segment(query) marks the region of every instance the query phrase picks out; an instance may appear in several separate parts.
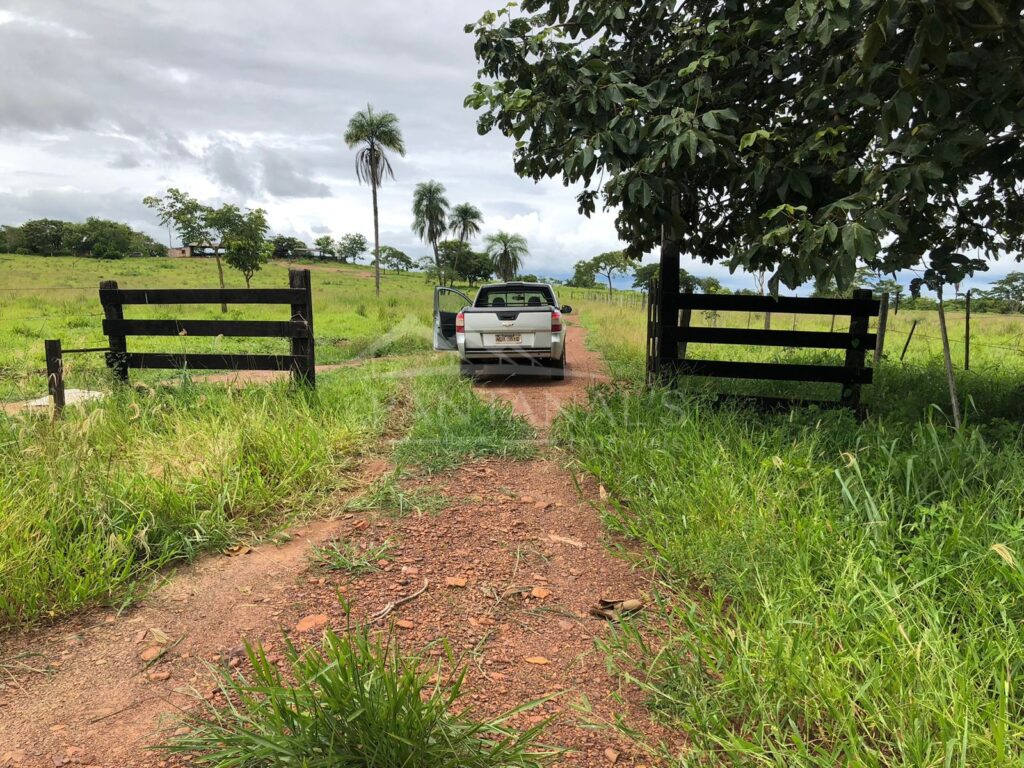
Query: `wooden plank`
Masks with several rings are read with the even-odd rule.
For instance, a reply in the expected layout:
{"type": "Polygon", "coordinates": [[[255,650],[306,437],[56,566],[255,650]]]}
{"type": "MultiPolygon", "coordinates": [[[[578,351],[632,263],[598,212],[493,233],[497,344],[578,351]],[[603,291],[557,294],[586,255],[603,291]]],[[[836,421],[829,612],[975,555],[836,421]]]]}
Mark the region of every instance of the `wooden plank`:
{"type": "Polygon", "coordinates": [[[178,336],[182,335],[206,337],[216,336],[253,337],[307,338],[309,334],[308,326],[304,322],[280,321],[183,320],[164,319],[128,319],[124,320],[103,320],[103,333],[108,335],[178,336]]]}
{"type": "Polygon", "coordinates": [[[60,417],[65,406],[65,391],[63,371],[62,345],[60,340],[45,340],[44,343],[48,382],[48,391],[54,405],[53,418],[56,419],[60,417]]]}
{"type": "Polygon", "coordinates": [[[872,370],[868,368],[852,368],[824,365],[723,361],[699,359],[673,360],[670,366],[676,374],[722,378],[759,379],[785,381],[807,381],[862,384],[872,382],[872,370]]]}
{"type": "Polygon", "coordinates": [[[127,353],[125,359],[129,368],[144,369],[234,370],[290,371],[297,361],[290,355],[246,354],[206,354],[192,353],[178,354],[156,353],[127,353]]]}
{"type": "Polygon", "coordinates": [[[313,310],[311,286],[311,274],[309,269],[289,269],[289,285],[291,289],[301,293],[301,298],[291,303],[291,318],[293,322],[301,322],[310,330],[306,337],[292,338],[291,345],[292,356],[295,361],[292,368],[293,380],[297,383],[315,387],[315,354],[313,334],[313,310]]]}
{"type": "MultiPolygon", "coordinates": [[[[869,378],[867,382],[863,382],[855,379],[850,379],[842,383],[840,395],[840,403],[856,411],[860,411],[861,383],[871,383],[869,378]]],[[[846,350],[845,359],[845,369],[852,372],[865,370],[866,348],[862,346],[852,346],[846,350]]],[[[852,313],[850,322],[849,335],[854,338],[858,337],[868,332],[869,326],[869,315],[865,313],[852,313]]],[[[873,296],[871,289],[859,289],[854,291],[854,300],[869,300],[873,296]]]]}
{"type": "Polygon", "coordinates": [[[261,289],[143,289],[120,290],[101,286],[100,295],[101,302],[105,304],[134,304],[138,305],[191,304],[290,304],[305,300],[305,292],[301,290],[279,288],[261,289]]]}
{"type": "MultiPolygon", "coordinates": [[[[126,338],[122,335],[108,335],[108,341],[109,351],[106,355],[106,363],[116,380],[123,383],[128,382],[128,368],[124,362],[124,357],[127,351],[126,346],[126,338]]],[[[116,281],[107,280],[100,282],[99,287],[100,302],[103,308],[106,321],[118,321],[123,320],[123,305],[115,298],[120,292],[116,281]]]]}
{"type": "Polygon", "coordinates": [[[867,333],[854,337],[847,333],[835,333],[812,331],[795,331],[727,328],[691,327],[687,329],[681,328],[676,331],[678,342],[789,347],[828,349],[848,349],[852,343],[870,349],[876,344],[875,334],[867,333]]]}
{"type": "Polygon", "coordinates": [[[704,294],[678,294],[678,308],[696,310],[729,311],[810,314],[845,315],[860,314],[875,316],[879,313],[880,302],[872,298],[833,298],[750,296],[746,295],[704,294]]]}

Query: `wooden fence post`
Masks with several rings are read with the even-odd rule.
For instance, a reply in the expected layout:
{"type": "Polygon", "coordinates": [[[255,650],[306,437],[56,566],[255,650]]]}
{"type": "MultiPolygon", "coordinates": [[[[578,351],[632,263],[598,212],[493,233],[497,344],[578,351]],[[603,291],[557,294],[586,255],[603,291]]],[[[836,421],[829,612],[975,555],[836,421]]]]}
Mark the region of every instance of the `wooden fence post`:
{"type": "MultiPolygon", "coordinates": [[[[128,377],[126,337],[110,335],[108,341],[109,351],[106,356],[106,364],[111,370],[116,380],[123,383],[127,383],[128,377]]],[[[100,281],[100,300],[104,311],[105,319],[109,321],[119,321],[124,320],[123,305],[115,302],[110,302],[104,294],[104,290],[117,290],[118,282],[111,280],[100,281]]]]}
{"type": "Polygon", "coordinates": [[[971,290],[966,291],[966,300],[965,307],[966,311],[965,322],[965,337],[964,366],[965,370],[970,370],[970,330],[971,308],[971,290]]]}
{"type": "MultiPolygon", "coordinates": [[[[850,370],[851,374],[850,378],[842,384],[840,399],[840,404],[860,412],[861,385],[852,372],[864,369],[866,350],[859,337],[868,332],[869,322],[869,315],[861,310],[852,313],[849,332],[851,337],[850,344],[846,352],[845,367],[850,370]]],[[[853,299],[858,300],[869,301],[874,297],[871,289],[858,289],[853,292],[853,299]]]]}
{"type": "Polygon", "coordinates": [[[60,417],[65,406],[65,392],[63,374],[62,344],[60,340],[44,340],[49,394],[52,398],[54,408],[53,417],[55,419],[60,417]]]}
{"type": "Polygon", "coordinates": [[[660,290],[658,314],[658,358],[657,363],[658,375],[664,377],[671,374],[673,362],[678,359],[678,347],[677,343],[679,319],[680,259],[680,250],[678,242],[669,240],[662,244],[660,256],[658,281],[660,290]]]}
{"type": "Polygon", "coordinates": [[[912,325],[906,341],[900,356],[900,361],[903,361],[909,347],[911,340],[916,329],[918,322],[916,318],[912,323],[912,325]]]}
{"type": "Polygon", "coordinates": [[[313,310],[310,269],[289,269],[289,288],[304,290],[305,296],[303,302],[291,304],[292,320],[305,322],[309,334],[303,338],[292,338],[291,343],[291,354],[299,359],[293,363],[292,372],[294,382],[315,387],[315,362],[313,310]]]}
{"type": "MultiPolygon", "coordinates": [[[[692,316],[692,309],[688,306],[679,312],[679,315],[676,336],[677,341],[675,350],[678,360],[685,360],[687,352],[687,341],[678,342],[678,339],[686,334],[680,333],[680,331],[689,329],[691,324],[692,316]]],[[[693,294],[693,290],[692,286],[687,286],[683,294],[688,296],[693,294]]]]}
{"type": "Polygon", "coordinates": [[[883,292],[881,300],[876,339],[876,346],[874,352],[873,365],[878,366],[883,352],[884,342],[887,326],[887,321],[889,305],[889,292],[883,292]]]}

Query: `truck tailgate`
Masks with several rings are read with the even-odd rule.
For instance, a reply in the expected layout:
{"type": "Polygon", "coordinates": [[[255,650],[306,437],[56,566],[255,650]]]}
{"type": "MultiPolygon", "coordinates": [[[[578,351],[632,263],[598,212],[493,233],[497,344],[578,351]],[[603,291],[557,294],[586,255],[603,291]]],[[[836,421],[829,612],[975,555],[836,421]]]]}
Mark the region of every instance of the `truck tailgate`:
{"type": "Polygon", "coordinates": [[[551,348],[551,307],[519,307],[506,309],[484,308],[468,308],[464,310],[466,348],[518,347],[523,348],[551,348]]]}

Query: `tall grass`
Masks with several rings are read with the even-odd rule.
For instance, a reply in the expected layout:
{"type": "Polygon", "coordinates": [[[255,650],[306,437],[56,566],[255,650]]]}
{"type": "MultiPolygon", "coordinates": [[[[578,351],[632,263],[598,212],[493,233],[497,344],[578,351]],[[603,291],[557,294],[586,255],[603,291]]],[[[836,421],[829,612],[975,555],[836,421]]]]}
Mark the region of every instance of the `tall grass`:
{"type": "Polygon", "coordinates": [[[413,416],[409,432],[396,447],[394,458],[399,465],[415,465],[426,472],[435,472],[455,467],[465,458],[488,456],[527,457],[534,452],[534,431],[522,418],[515,415],[507,402],[485,403],[474,394],[470,382],[460,377],[452,359],[431,360],[418,369],[412,382],[413,416]]]}
{"type": "Polygon", "coordinates": [[[64,420],[51,424],[47,417],[0,418],[0,619],[7,623],[60,614],[93,602],[121,599],[127,586],[145,570],[222,545],[238,533],[279,523],[319,502],[327,492],[341,485],[371,438],[383,432],[396,382],[371,366],[321,377],[316,392],[297,391],[284,384],[236,390],[215,385],[186,385],[146,391],[123,390],[100,402],[66,411],[64,420]]]}
{"type": "Polygon", "coordinates": [[[1024,442],[1020,431],[967,428],[957,433],[934,421],[857,424],[848,414],[799,411],[787,416],[761,416],[739,410],[709,408],[707,403],[679,393],[619,391],[597,393],[589,406],[572,408],[559,423],[560,434],[585,468],[600,477],[618,503],[606,516],[611,527],[645,542],[668,582],[694,599],[670,603],[667,631],[656,637],[625,629],[609,648],[620,669],[645,689],[658,715],[688,732],[692,743],[685,764],[820,766],[1019,766],[1024,758],[1024,442]]]}
{"type": "Polygon", "coordinates": [[[259,648],[248,651],[253,670],[252,680],[225,675],[221,687],[229,703],[223,707],[208,704],[205,712],[189,721],[193,729],[170,744],[172,751],[188,753],[195,763],[237,768],[278,765],[366,768],[536,768],[549,762],[555,752],[536,745],[543,722],[521,732],[506,727],[506,721],[529,705],[494,718],[476,719],[462,707],[463,673],[446,680],[437,666],[436,682],[431,682],[421,659],[405,656],[395,647],[370,638],[365,631],[340,636],[330,631],[324,634],[322,646],[301,651],[290,645],[286,650],[287,675],[276,668],[259,648]]]}

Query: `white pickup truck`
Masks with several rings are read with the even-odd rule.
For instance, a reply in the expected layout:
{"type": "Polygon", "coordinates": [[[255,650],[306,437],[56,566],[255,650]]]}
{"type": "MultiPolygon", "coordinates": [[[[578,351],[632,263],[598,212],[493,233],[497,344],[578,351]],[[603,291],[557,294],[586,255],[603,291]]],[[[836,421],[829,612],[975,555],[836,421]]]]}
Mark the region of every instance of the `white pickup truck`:
{"type": "Polygon", "coordinates": [[[447,287],[436,287],[434,295],[434,350],[458,350],[463,376],[474,377],[496,366],[500,371],[521,372],[525,364],[534,369],[539,368],[552,379],[563,380],[565,373],[565,328],[561,315],[571,313],[571,307],[559,305],[552,286],[542,283],[508,282],[482,286],[473,300],[459,290],[447,287]]]}

